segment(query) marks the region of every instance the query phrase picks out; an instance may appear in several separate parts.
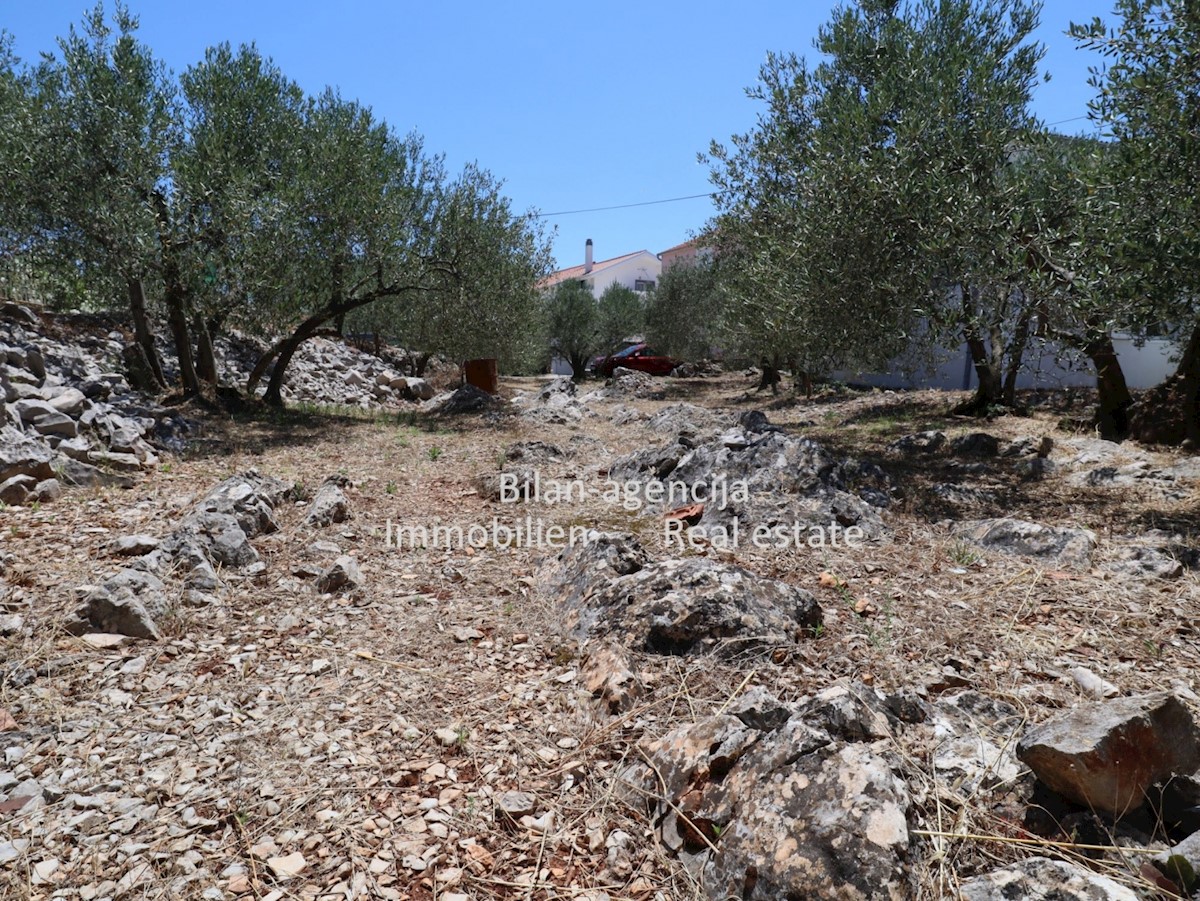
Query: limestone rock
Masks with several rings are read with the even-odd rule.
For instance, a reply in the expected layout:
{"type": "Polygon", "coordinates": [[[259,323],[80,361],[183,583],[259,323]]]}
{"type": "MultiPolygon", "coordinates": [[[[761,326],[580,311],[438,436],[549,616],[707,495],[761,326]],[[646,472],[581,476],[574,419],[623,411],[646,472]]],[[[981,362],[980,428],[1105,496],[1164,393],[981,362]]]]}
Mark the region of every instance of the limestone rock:
{"type": "Polygon", "coordinates": [[[440,401],[436,397],[430,402],[436,412],[449,415],[453,415],[482,412],[495,408],[501,404],[499,400],[481,389],[469,384],[464,384],[440,401]]]}
{"type": "Polygon", "coordinates": [[[15,476],[21,475],[30,476],[37,480],[52,478],[54,473],[51,463],[53,454],[46,445],[29,437],[9,426],[2,426],[0,430],[0,482],[4,482],[15,476]]]}
{"type": "Polygon", "coordinates": [[[1017,754],[1050,789],[1078,803],[1119,816],[1141,805],[1152,785],[1175,774],[1184,775],[1200,771],[1200,731],[1184,704],[1167,692],[1088,704],[1031,729],[1018,743],[1017,754]]]}
{"type": "Polygon", "coordinates": [[[64,413],[54,411],[37,416],[32,422],[34,430],[44,436],[55,436],[69,439],[78,436],[78,423],[64,413]]]}
{"type": "Polygon", "coordinates": [[[63,496],[63,489],[61,484],[56,478],[39,480],[30,494],[30,500],[42,503],[49,503],[57,500],[63,496]]]}
{"type": "Polygon", "coordinates": [[[617,714],[630,709],[645,690],[634,670],[628,652],[615,645],[604,643],[588,649],[581,666],[582,684],[601,704],[608,713],[617,714]]]}
{"type": "Polygon", "coordinates": [[[188,515],[164,545],[165,551],[178,555],[185,543],[194,543],[202,549],[206,558],[214,565],[237,568],[254,563],[259,559],[258,553],[250,543],[247,534],[238,518],[228,513],[208,512],[196,512],[188,515]]]}
{"type": "Polygon", "coordinates": [[[903,455],[927,455],[935,453],[945,446],[947,441],[945,434],[935,430],[922,432],[903,436],[888,445],[888,451],[903,455]]]}
{"type": "Polygon", "coordinates": [[[36,479],[28,475],[14,475],[0,483],[0,502],[13,506],[24,505],[38,483],[36,479]]]}
{"type": "Polygon", "coordinates": [[[76,621],[67,627],[75,634],[94,632],[114,633],[137,638],[157,639],[162,635],[156,621],[170,608],[163,583],[151,573],[130,569],[121,571],[88,594],[76,614],[76,621]]]}
{"type": "Polygon", "coordinates": [[[72,417],[78,417],[83,411],[87,402],[87,398],[83,392],[76,388],[66,388],[47,402],[57,411],[72,417]]]}
{"type": "Polygon", "coordinates": [[[150,536],[142,535],[123,536],[110,541],[105,547],[105,552],[113,556],[136,557],[147,555],[159,547],[160,541],[150,536]]]}
{"type": "Polygon", "coordinates": [[[404,395],[411,400],[427,401],[433,398],[435,394],[433,387],[425,378],[410,377],[405,380],[403,388],[404,395]]]}
{"type": "Polygon", "coordinates": [[[909,840],[906,814],[910,800],[904,781],[895,774],[886,760],[866,745],[852,744],[830,754],[814,753],[800,756],[792,765],[769,774],[760,791],[739,808],[735,818],[722,830],[718,847],[704,868],[703,879],[709,897],[737,897],[748,901],[787,898],[873,898],[900,899],[912,896],[911,878],[905,866],[909,840]]]}
{"type": "Polygon", "coordinates": [[[821,611],[814,597],[808,592],[785,583],[759,577],[739,567],[699,558],[648,562],[633,536],[596,535],[592,541],[566,549],[547,586],[564,611],[567,628],[583,637],[608,636],[633,649],[671,655],[713,652],[726,656],[750,654],[793,643],[801,634],[821,623],[821,611]]]}
{"type": "Polygon", "coordinates": [[[341,591],[351,591],[363,585],[363,577],[356,559],[348,555],[343,555],[336,558],[333,564],[320,575],[317,581],[317,590],[322,593],[331,593],[341,591]]]}
{"type": "Polygon", "coordinates": [[[261,476],[254,469],[245,473],[226,479],[210,492],[197,507],[198,512],[213,512],[234,516],[248,537],[273,533],[279,529],[273,517],[273,509],[291,491],[291,487],[280,480],[261,476]]]}
{"type": "Polygon", "coordinates": [[[351,516],[348,501],[337,476],[324,481],[314,496],[305,519],[308,524],[315,527],[322,527],[348,520],[351,516]]]}
{"type": "Polygon", "coordinates": [[[1018,898],[1024,901],[1137,901],[1138,894],[1104,876],[1066,862],[1042,857],[1033,857],[971,879],[961,884],[960,895],[961,901],[1011,901],[1018,898]]]}
{"type": "Polygon", "coordinates": [[[974,432],[953,439],[950,443],[951,452],[957,456],[980,457],[985,458],[996,457],[1000,452],[1000,444],[999,439],[990,434],[982,432],[974,432]]]}
{"type": "Polygon", "coordinates": [[[1085,568],[1090,565],[1091,555],[1097,543],[1095,534],[1089,530],[1053,527],[1014,518],[998,518],[961,523],[954,531],[957,535],[983,547],[995,549],[1005,553],[1039,558],[1059,564],[1085,568]]]}

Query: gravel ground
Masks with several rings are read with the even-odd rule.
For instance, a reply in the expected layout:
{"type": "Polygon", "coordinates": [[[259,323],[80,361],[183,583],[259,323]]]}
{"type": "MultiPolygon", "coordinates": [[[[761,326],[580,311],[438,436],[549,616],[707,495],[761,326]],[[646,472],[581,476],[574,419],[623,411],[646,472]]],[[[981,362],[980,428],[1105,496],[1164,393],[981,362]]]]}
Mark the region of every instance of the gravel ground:
{"type": "MultiPolygon", "coordinates": [[[[749,378],[733,374],[710,380],[665,380],[667,399],[586,398],[579,420],[549,421],[514,412],[440,419],[411,409],[374,416],[317,412],[254,420],[211,420],[192,450],[126,490],[74,491],[55,504],[0,510],[0,554],[7,555],[0,605],[21,618],[0,641],[0,750],[0,898],[429,898],[698,898],[694,880],[652,841],[641,802],[616,790],[616,775],[637,753],[637,741],[718,709],[753,684],[791,700],[847,676],[889,691],[952,681],[1011,703],[1036,722],[1083,696],[1069,669],[1083,665],[1124,692],[1172,687],[1194,705],[1200,669],[1194,626],[1200,584],[1194,571],[1164,582],[1118,576],[1104,567],[1135,537],[1163,529],[1194,549],[1200,539],[1200,480],[1110,486],[1073,483],[1070,476],[1104,466],[1172,467],[1188,462],[1182,455],[1106,445],[1062,422],[1064,411],[1044,403],[1031,415],[979,424],[945,416],[954,398],[938,393],[830,392],[809,400],[753,395],[749,378]],[[779,425],[884,464],[895,484],[888,541],[861,549],[699,550],[816,592],[826,614],[821,633],[767,660],[736,662],[635,654],[648,693],[634,709],[614,718],[601,713],[583,684],[580,647],[535,588],[538,549],[398,549],[387,546],[389,524],[462,526],[534,515],[547,524],[633,530],[655,556],[666,556],[660,519],[596,499],[527,510],[483,498],[476,487],[515,441],[544,440],[564,453],[539,467],[542,477],[600,486],[614,457],[670,438],[646,418],[681,401],[709,408],[729,426],[745,410],[762,409],[779,425]],[[253,540],[267,567],[254,577],[225,572],[217,603],[177,609],[159,642],[70,637],[59,628],[86,587],[119,567],[101,548],[120,535],[164,536],[194,501],[223,478],[251,469],[301,485],[275,533],[253,540]],[[1099,537],[1094,568],[1077,571],[969,547],[950,521],[1000,515],[1091,529],[1099,537]],[[885,447],[902,434],[935,428],[953,437],[982,429],[1005,441],[1050,435],[1058,472],[1032,481],[1005,464],[967,472],[947,460],[898,458],[885,447]],[[354,518],[319,530],[304,525],[305,499],[330,475],[345,475],[354,518]],[[365,581],[349,593],[318,595],[311,577],[340,553],[356,557],[365,581]],[[949,501],[933,488],[948,483],[983,492],[949,501]]],[[[950,788],[927,791],[914,826],[935,831],[953,822],[969,833],[1008,835],[1003,792],[982,799],[950,788]]],[[[931,843],[919,857],[924,893],[937,898],[964,877],[1022,852],[1004,845],[931,843]]],[[[916,741],[901,749],[915,778],[931,777],[926,748],[916,741]]],[[[505,395],[534,391],[539,380],[510,380],[505,395]]]]}

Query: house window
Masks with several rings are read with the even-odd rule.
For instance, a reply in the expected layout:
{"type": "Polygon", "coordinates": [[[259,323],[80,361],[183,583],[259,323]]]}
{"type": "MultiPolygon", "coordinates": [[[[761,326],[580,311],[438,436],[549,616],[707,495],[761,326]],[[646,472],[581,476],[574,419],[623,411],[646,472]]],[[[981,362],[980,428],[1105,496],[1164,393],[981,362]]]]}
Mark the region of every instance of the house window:
{"type": "Polygon", "coordinates": [[[655,280],[635,279],[634,290],[639,292],[653,290],[655,287],[655,280]]]}

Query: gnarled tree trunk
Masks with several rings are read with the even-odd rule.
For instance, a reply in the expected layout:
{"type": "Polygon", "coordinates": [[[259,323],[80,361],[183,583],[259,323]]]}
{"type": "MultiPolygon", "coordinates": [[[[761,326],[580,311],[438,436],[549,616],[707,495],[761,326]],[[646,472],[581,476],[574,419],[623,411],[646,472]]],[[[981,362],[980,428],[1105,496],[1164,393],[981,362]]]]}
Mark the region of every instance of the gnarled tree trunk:
{"type": "Polygon", "coordinates": [[[151,390],[165,388],[166,382],[155,346],[146,308],[144,283],[141,278],[132,277],[127,280],[127,291],[135,335],[135,349],[127,351],[127,357],[134,357],[134,367],[144,374],[142,377],[149,376],[143,390],[151,390]]]}
{"type": "Polygon", "coordinates": [[[1123,440],[1129,433],[1129,410],[1132,404],[1132,399],[1110,335],[1104,334],[1087,342],[1083,349],[1094,365],[1097,375],[1098,406],[1097,417],[1097,426],[1103,438],[1114,441],[1123,440]]]}
{"type": "Polygon", "coordinates": [[[779,358],[777,356],[770,359],[764,357],[761,364],[761,375],[756,391],[761,391],[769,387],[775,395],[778,393],[781,379],[779,358]]]}
{"type": "Polygon", "coordinates": [[[1017,382],[1024,356],[1028,346],[1033,315],[1033,305],[1027,302],[1018,321],[1008,352],[1008,363],[1002,390],[1002,402],[1009,407],[1015,407],[1017,382]]]}
{"type": "Polygon", "coordinates": [[[217,388],[218,380],[218,372],[210,326],[198,312],[193,317],[193,330],[196,334],[197,348],[197,356],[196,367],[198,377],[213,388],[217,388]]]}
{"type": "Polygon", "coordinates": [[[1177,445],[1187,441],[1200,445],[1200,322],[1197,322],[1184,349],[1176,372],[1161,384],[1141,395],[1130,411],[1129,433],[1134,439],[1147,443],[1177,445]]]}

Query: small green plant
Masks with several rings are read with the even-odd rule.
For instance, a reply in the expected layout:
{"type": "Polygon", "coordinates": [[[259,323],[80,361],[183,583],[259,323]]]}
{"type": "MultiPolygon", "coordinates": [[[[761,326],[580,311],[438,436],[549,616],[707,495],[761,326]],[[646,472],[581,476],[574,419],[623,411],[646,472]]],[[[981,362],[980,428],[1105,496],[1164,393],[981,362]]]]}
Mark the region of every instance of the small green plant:
{"type": "Polygon", "coordinates": [[[165,474],[170,474],[173,469],[172,464],[168,463],[162,463],[159,468],[160,471],[165,474]]]}
{"type": "Polygon", "coordinates": [[[298,481],[293,485],[292,492],[293,499],[299,502],[308,502],[312,496],[312,489],[302,481],[298,481]]]}
{"type": "Polygon", "coordinates": [[[396,494],[397,490],[397,485],[395,481],[389,481],[385,487],[386,494],[392,495],[396,494]]]}
{"type": "Polygon", "coordinates": [[[443,452],[441,448],[435,445],[429,448],[427,452],[427,456],[431,461],[436,462],[442,454],[443,452]]]}
{"type": "Polygon", "coordinates": [[[948,555],[951,562],[956,566],[962,568],[966,568],[977,564],[981,559],[980,555],[975,549],[965,542],[959,541],[954,544],[949,550],[948,555]]]}
{"type": "Polygon", "coordinates": [[[505,602],[502,608],[502,613],[506,616],[512,616],[515,611],[515,604],[510,600],[505,602]]]}
{"type": "Polygon", "coordinates": [[[893,642],[893,606],[891,601],[884,604],[883,608],[874,624],[868,626],[866,633],[867,639],[875,649],[882,650],[893,642]]]}

